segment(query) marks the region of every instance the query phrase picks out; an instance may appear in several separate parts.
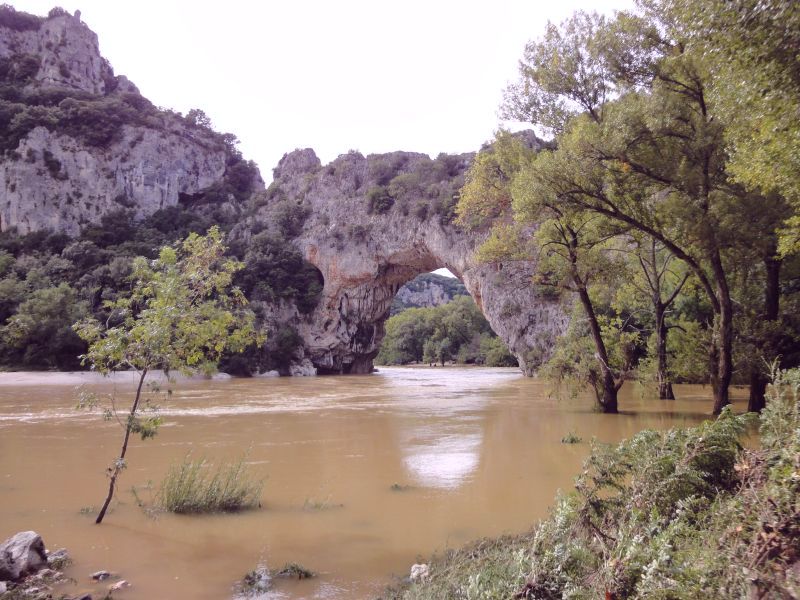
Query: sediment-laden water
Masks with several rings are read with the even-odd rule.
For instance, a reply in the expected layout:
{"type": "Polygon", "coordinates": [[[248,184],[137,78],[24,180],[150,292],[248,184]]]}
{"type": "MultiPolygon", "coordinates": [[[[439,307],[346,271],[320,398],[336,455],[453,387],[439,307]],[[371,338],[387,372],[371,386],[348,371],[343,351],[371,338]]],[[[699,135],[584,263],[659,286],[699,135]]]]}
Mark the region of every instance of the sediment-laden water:
{"type": "MultiPolygon", "coordinates": [[[[633,385],[623,389],[620,415],[595,414],[588,397],[560,401],[548,397],[546,386],[511,369],[447,368],[384,368],[369,376],[179,381],[171,398],[160,405],[165,423],[154,440],[133,442],[114,506],[101,526],[94,525],[94,510],[102,501],[108,485],[103,472],[118,452],[122,429],[115,423],[74,409],[81,377],[58,374],[0,374],[0,540],[27,528],[39,532],[50,549],[66,546],[76,562],[67,572],[79,582],[62,590],[68,594],[92,588],[87,576],[100,568],[119,573],[134,585],[118,595],[131,600],[159,598],[215,599],[231,597],[231,583],[260,563],[276,569],[288,562],[298,562],[320,574],[310,581],[278,581],[274,598],[371,598],[418,559],[479,537],[524,530],[544,515],[558,489],[569,489],[589,449],[587,443],[564,445],[560,439],[570,431],[587,440],[615,442],[642,429],[696,424],[711,410],[710,389],[677,385],[677,402],[643,399],[633,385]],[[150,515],[137,505],[131,486],[146,503],[169,466],[189,454],[217,461],[239,459],[245,452],[252,475],[265,480],[262,509],[239,514],[203,516],[150,515]]],[[[90,387],[98,392],[115,391],[122,407],[133,393],[132,379],[126,376],[114,384],[91,382],[90,387]]]]}

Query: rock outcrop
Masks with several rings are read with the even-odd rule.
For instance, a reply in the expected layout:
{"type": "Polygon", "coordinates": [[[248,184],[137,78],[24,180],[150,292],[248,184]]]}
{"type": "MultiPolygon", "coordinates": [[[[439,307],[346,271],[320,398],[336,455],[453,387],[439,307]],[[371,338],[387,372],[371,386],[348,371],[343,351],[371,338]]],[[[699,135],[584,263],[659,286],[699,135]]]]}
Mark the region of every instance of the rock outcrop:
{"type": "Polygon", "coordinates": [[[292,242],[321,273],[325,284],[319,304],[308,317],[297,317],[296,326],[304,340],[304,358],[310,359],[321,373],[369,373],[384,334],[384,323],[397,290],[418,275],[445,266],[462,281],[494,329],[517,357],[524,371],[531,373],[549,354],[553,338],[565,330],[567,319],[559,301],[536,294],[531,284],[534,264],[522,261],[490,265],[478,263],[473,256],[476,248],[485,238],[486,232],[465,231],[453,222],[453,210],[459,189],[472,156],[441,156],[433,161],[426,155],[401,152],[365,157],[357,153],[345,154],[324,168],[310,148],[287,154],[276,168],[267,203],[246,226],[261,229],[275,222],[275,212],[294,205],[306,218],[292,242]]]}
{"type": "Polygon", "coordinates": [[[468,295],[467,291],[461,282],[454,278],[442,276],[434,273],[426,273],[417,277],[399,289],[393,301],[390,312],[393,315],[407,308],[440,306],[449,302],[459,295],[468,295]]]}
{"type": "MultiPolygon", "coordinates": [[[[123,208],[131,208],[139,218],[161,209],[175,205],[183,198],[191,198],[223,180],[231,163],[232,148],[225,137],[178,114],[154,108],[125,77],[115,77],[112,68],[100,54],[97,37],[80,19],[57,9],[42,19],[4,7],[0,13],[0,81],[15,91],[13,98],[2,99],[9,121],[3,141],[6,150],[0,161],[0,231],[15,228],[21,234],[46,228],[74,235],[86,224],[98,222],[103,214],[123,208]]],[[[263,186],[259,176],[255,185],[263,186]]]]}
{"type": "Polygon", "coordinates": [[[0,544],[0,581],[7,581],[16,582],[34,573],[47,566],[47,554],[42,538],[35,531],[27,531],[18,533],[0,544]]]}

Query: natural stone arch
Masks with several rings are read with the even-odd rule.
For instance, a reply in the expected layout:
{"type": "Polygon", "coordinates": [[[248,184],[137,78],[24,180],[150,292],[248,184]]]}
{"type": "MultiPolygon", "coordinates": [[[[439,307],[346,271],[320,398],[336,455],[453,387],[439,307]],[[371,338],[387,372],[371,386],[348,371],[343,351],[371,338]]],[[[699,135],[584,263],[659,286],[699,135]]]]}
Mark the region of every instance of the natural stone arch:
{"type": "Polygon", "coordinates": [[[366,373],[372,370],[372,361],[379,349],[392,300],[400,287],[418,275],[445,266],[463,282],[492,327],[518,359],[523,370],[530,375],[549,355],[555,337],[563,332],[568,321],[560,301],[537,293],[532,284],[533,264],[524,260],[489,265],[476,262],[474,252],[487,234],[463,230],[452,222],[453,193],[457,193],[473,155],[442,157],[432,160],[426,155],[402,152],[364,157],[354,151],[323,167],[311,148],[286,154],[274,172],[275,179],[268,193],[267,207],[254,218],[268,221],[277,202],[305,211],[305,221],[292,242],[323,275],[324,286],[320,301],[312,314],[297,320],[296,327],[304,341],[304,354],[321,373],[366,373]],[[381,204],[369,201],[385,192],[394,202],[381,204]]]}

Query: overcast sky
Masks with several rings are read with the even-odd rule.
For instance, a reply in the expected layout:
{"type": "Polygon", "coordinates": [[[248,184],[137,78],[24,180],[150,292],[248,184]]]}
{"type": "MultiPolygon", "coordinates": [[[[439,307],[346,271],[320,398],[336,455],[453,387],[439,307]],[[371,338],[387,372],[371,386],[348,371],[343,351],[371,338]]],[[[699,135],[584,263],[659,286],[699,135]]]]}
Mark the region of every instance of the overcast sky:
{"type": "MultiPolygon", "coordinates": [[[[516,78],[517,64],[527,41],[540,35],[547,21],[560,21],[576,9],[611,11],[632,6],[631,0],[492,0],[409,0],[390,2],[378,0],[309,0],[198,2],[161,0],[64,0],[59,4],[71,12],[80,8],[83,21],[98,34],[101,51],[118,73],[128,76],[153,103],[185,113],[193,107],[204,110],[217,130],[237,134],[244,156],[257,162],[267,183],[271,180],[271,171],[283,154],[296,148],[313,147],[324,163],[353,148],[365,154],[398,150],[457,153],[477,150],[500,125],[497,110],[505,85],[516,78]]],[[[54,4],[52,0],[10,0],[15,8],[44,16],[54,4]]]]}

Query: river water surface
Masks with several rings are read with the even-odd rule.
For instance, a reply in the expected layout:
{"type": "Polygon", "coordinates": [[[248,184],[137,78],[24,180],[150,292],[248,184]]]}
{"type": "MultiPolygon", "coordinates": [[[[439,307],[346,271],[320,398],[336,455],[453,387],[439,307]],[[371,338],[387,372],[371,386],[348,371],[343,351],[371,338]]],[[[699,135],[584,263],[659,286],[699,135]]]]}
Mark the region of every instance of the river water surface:
{"type": "MultiPolygon", "coordinates": [[[[92,589],[87,575],[102,568],[120,574],[134,585],[114,597],[131,599],[230,599],[232,583],[260,563],[274,569],[296,561],[320,574],[310,581],[278,581],[271,598],[373,598],[419,559],[480,537],[523,531],[545,515],[558,489],[569,489],[589,449],[587,443],[563,445],[560,438],[571,431],[586,440],[616,442],[643,429],[697,424],[711,410],[710,389],[677,385],[674,403],[642,398],[633,386],[623,388],[620,415],[595,414],[588,397],[561,401],[549,398],[545,385],[512,369],[450,368],[385,368],[366,376],[179,381],[171,398],[160,403],[164,423],[155,439],[132,442],[115,503],[101,526],[92,523],[108,487],[103,471],[119,451],[121,428],[97,414],[75,411],[78,377],[60,374],[0,374],[0,541],[18,531],[32,529],[41,534],[49,548],[67,547],[75,562],[68,572],[78,583],[61,590],[69,594],[92,589]],[[250,473],[265,482],[262,509],[232,515],[186,516],[148,514],[138,506],[130,487],[137,486],[140,500],[151,501],[148,482],[159,482],[170,466],[188,455],[219,461],[240,459],[246,451],[250,473]]],[[[129,404],[133,380],[126,377],[113,385],[121,406],[129,404]]],[[[90,387],[101,392],[112,390],[112,385],[95,381],[90,387]]]]}

